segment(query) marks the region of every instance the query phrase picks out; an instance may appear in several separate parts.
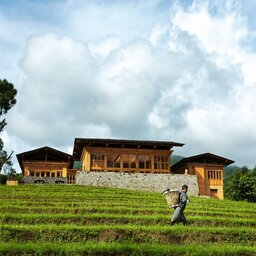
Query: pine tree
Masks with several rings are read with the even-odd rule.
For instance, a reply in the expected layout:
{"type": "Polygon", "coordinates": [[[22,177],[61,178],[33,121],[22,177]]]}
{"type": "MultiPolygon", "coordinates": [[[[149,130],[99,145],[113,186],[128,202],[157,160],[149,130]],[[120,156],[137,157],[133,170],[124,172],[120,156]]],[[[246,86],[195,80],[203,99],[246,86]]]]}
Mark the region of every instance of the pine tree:
{"type": "MultiPolygon", "coordinates": [[[[13,84],[8,82],[6,79],[2,80],[0,78],[0,117],[5,114],[16,104],[16,100],[15,98],[17,94],[17,90],[15,89],[13,84]]],[[[10,160],[13,153],[12,151],[9,155],[4,149],[4,144],[1,138],[0,139],[0,174],[2,169],[5,164],[10,164],[10,160]]],[[[7,124],[5,120],[5,119],[1,120],[0,121],[0,133],[2,132],[4,128],[7,124]]]]}

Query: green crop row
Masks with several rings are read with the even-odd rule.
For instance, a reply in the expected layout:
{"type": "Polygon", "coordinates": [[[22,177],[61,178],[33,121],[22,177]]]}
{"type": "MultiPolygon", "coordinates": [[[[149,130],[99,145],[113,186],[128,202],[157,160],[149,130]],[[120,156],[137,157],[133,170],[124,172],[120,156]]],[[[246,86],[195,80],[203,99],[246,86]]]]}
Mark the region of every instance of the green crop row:
{"type": "MultiPolygon", "coordinates": [[[[111,206],[100,206],[102,205],[94,206],[69,206],[69,207],[61,205],[61,206],[57,205],[53,206],[44,206],[40,205],[34,206],[26,206],[14,204],[6,204],[8,203],[0,205],[0,213],[7,213],[11,212],[14,213],[52,213],[56,214],[61,213],[74,213],[78,214],[95,213],[132,214],[166,214],[173,211],[170,209],[165,208],[149,207],[151,206],[145,207],[137,207],[113,205],[111,206]]],[[[233,211],[233,212],[220,211],[217,209],[207,209],[203,210],[197,209],[197,210],[187,207],[186,214],[189,216],[195,216],[199,215],[202,216],[206,216],[221,217],[226,216],[230,218],[234,217],[239,218],[249,218],[256,219],[256,211],[248,212],[233,211]]]]}
{"type": "Polygon", "coordinates": [[[68,186],[64,185],[64,189],[62,191],[58,188],[57,192],[52,186],[45,186],[44,184],[43,188],[39,190],[37,189],[36,189],[31,190],[29,189],[34,186],[28,186],[27,185],[26,190],[22,191],[18,188],[19,189],[13,189],[1,190],[4,192],[0,194],[7,192],[6,194],[9,198],[13,198],[18,190],[18,196],[21,197],[32,197],[35,195],[33,194],[43,193],[43,196],[47,196],[52,195],[61,196],[62,198],[63,194],[66,198],[68,198],[72,196],[79,198],[94,196],[94,195],[98,197],[99,198],[104,198],[105,196],[110,197],[116,195],[121,198],[124,197],[132,198],[136,199],[137,198],[142,198],[140,197],[151,199],[156,198],[156,196],[161,197],[161,193],[157,194],[152,192],[142,192],[127,190],[107,189],[105,190],[94,187],[95,188],[91,187],[84,188],[86,187],[79,187],[82,188],[78,191],[75,189],[66,189],[67,187],[68,186]]]}
{"type": "MultiPolygon", "coordinates": [[[[142,199],[140,198],[147,199],[160,200],[162,197],[161,193],[145,192],[141,192],[122,189],[117,189],[111,188],[105,189],[97,187],[74,186],[60,185],[62,186],[50,185],[37,186],[31,185],[25,185],[14,188],[12,187],[4,188],[0,188],[0,196],[4,195],[5,196],[13,197],[14,199],[18,196],[24,196],[26,197],[31,196],[33,197],[39,195],[48,197],[49,195],[58,197],[75,198],[83,198],[92,196],[93,197],[100,198],[111,197],[111,196],[123,198],[123,197],[135,199],[137,198],[142,199]]],[[[193,199],[195,206],[198,202],[200,205],[204,204],[208,206],[216,204],[216,200],[212,199],[198,198],[193,199]]],[[[219,206],[227,207],[227,204],[237,205],[242,206],[241,202],[218,201],[219,206]]]]}
{"type": "Polygon", "coordinates": [[[10,242],[10,241],[19,243],[28,242],[40,242],[45,243],[49,242],[62,243],[79,241],[80,242],[86,242],[90,241],[99,242],[129,242],[133,243],[156,242],[168,244],[178,244],[182,241],[183,244],[217,243],[234,243],[242,245],[256,246],[256,233],[254,229],[236,228],[228,228],[190,227],[177,226],[173,227],[163,226],[154,226],[152,225],[149,227],[133,225],[116,225],[110,226],[106,225],[90,226],[64,225],[40,225],[36,226],[30,225],[23,226],[11,225],[2,225],[0,235],[0,240],[3,242],[10,242]]]}
{"type": "Polygon", "coordinates": [[[228,256],[234,255],[238,256],[243,255],[243,256],[250,255],[251,256],[256,255],[254,246],[242,246],[234,244],[228,245],[223,244],[221,245],[207,245],[203,244],[195,246],[196,245],[169,245],[150,243],[135,244],[126,242],[124,243],[109,243],[101,242],[99,243],[76,243],[60,244],[48,243],[44,244],[36,243],[27,243],[23,244],[11,243],[0,243],[0,254],[8,256],[27,255],[60,255],[64,256],[69,255],[86,255],[109,256],[107,255],[116,256],[122,255],[137,256],[142,256],[146,255],[151,256],[167,256],[171,255],[175,256],[188,255],[194,256],[203,255],[207,256],[218,255],[222,256],[223,255],[228,256]]]}
{"type": "MultiPolygon", "coordinates": [[[[121,199],[115,197],[100,199],[96,197],[92,197],[83,199],[71,198],[67,201],[65,197],[57,197],[56,195],[51,197],[44,197],[35,195],[34,197],[28,199],[25,198],[21,199],[17,197],[12,200],[6,197],[1,198],[2,205],[6,204],[11,205],[11,204],[15,205],[18,201],[20,205],[26,205],[35,206],[39,205],[48,206],[80,206],[89,205],[94,206],[92,205],[98,206],[102,205],[103,206],[111,205],[133,207],[148,207],[146,206],[154,207],[162,209],[166,208],[167,206],[165,199],[163,198],[154,201],[145,199],[137,200],[125,198],[121,199]]],[[[207,211],[210,210],[216,210],[228,212],[232,212],[234,211],[241,212],[256,212],[256,205],[248,203],[238,206],[231,204],[227,204],[228,200],[222,200],[226,202],[226,206],[222,207],[219,200],[215,200],[215,205],[210,204],[205,206],[204,204],[196,204],[192,201],[188,208],[195,210],[198,209],[207,211]]]]}
{"type": "MultiPolygon", "coordinates": [[[[29,224],[56,223],[60,224],[71,223],[83,225],[90,225],[100,223],[106,224],[111,223],[116,223],[120,224],[129,223],[141,225],[145,225],[166,224],[170,222],[171,216],[164,214],[145,215],[137,214],[129,215],[119,214],[99,213],[73,214],[69,213],[63,214],[34,214],[28,213],[26,214],[0,214],[0,223],[5,224],[29,224]]],[[[204,226],[204,225],[211,226],[229,226],[234,227],[241,226],[252,227],[256,227],[256,223],[254,219],[246,218],[239,218],[221,217],[217,218],[209,216],[204,216],[189,216],[189,221],[192,221],[191,225],[204,226]]]]}
{"type": "MultiPolygon", "coordinates": [[[[49,185],[37,186],[29,185],[25,185],[14,189],[10,187],[6,189],[0,189],[1,192],[8,192],[5,194],[12,195],[16,196],[16,191],[18,191],[20,195],[24,194],[25,195],[32,195],[42,193],[48,196],[49,195],[65,196],[69,196],[69,193],[73,195],[73,196],[77,196],[81,197],[86,196],[90,194],[95,195],[97,197],[114,194],[122,195],[128,198],[130,195],[135,196],[149,198],[151,197],[159,199],[162,196],[161,193],[155,193],[141,192],[133,191],[122,189],[114,189],[109,188],[104,190],[104,189],[96,187],[74,186],[68,186],[64,185],[62,186],[58,186],[54,185],[54,186],[49,185]]],[[[205,200],[205,204],[209,205],[209,199],[204,200],[200,199],[199,201],[201,205],[205,200]]],[[[198,200],[195,199],[194,201],[196,204],[198,200]]],[[[215,200],[212,200],[212,203],[215,204],[215,200]]],[[[227,204],[225,202],[224,206],[227,204]]]]}
{"type": "MultiPolygon", "coordinates": [[[[92,198],[85,200],[72,200],[66,201],[64,198],[60,197],[44,198],[42,201],[42,198],[35,195],[34,199],[28,200],[20,200],[17,198],[11,202],[8,198],[1,199],[1,203],[0,208],[5,206],[28,206],[35,207],[37,206],[46,208],[49,207],[57,207],[55,208],[64,207],[100,207],[124,207],[131,208],[131,207],[139,209],[142,208],[149,208],[157,210],[163,210],[167,209],[167,205],[165,200],[163,198],[157,202],[153,202],[142,200],[139,202],[132,200],[119,200],[111,198],[103,200],[99,200],[96,198],[92,198]]],[[[233,205],[227,206],[224,208],[219,206],[220,200],[215,200],[215,206],[210,206],[196,205],[192,202],[187,209],[194,211],[200,211],[211,212],[211,211],[223,213],[223,212],[230,213],[241,213],[252,214],[256,215],[256,205],[248,203],[246,203],[246,207],[237,207],[233,205]]]]}

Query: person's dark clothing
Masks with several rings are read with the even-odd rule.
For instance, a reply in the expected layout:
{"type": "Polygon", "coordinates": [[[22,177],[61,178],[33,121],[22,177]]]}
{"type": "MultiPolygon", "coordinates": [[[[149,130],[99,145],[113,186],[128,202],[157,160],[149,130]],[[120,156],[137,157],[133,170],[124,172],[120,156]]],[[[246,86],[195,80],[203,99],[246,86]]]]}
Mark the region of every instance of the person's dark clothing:
{"type": "Polygon", "coordinates": [[[183,209],[183,211],[186,207],[187,202],[188,198],[187,194],[186,193],[182,191],[179,196],[179,203],[177,207],[179,207],[183,209]]]}
{"type": "Polygon", "coordinates": [[[188,198],[186,193],[182,191],[179,196],[179,203],[175,208],[171,221],[171,224],[182,222],[183,222],[184,226],[187,222],[187,221],[186,217],[185,217],[183,212],[186,207],[186,206],[188,199],[188,198]]]}

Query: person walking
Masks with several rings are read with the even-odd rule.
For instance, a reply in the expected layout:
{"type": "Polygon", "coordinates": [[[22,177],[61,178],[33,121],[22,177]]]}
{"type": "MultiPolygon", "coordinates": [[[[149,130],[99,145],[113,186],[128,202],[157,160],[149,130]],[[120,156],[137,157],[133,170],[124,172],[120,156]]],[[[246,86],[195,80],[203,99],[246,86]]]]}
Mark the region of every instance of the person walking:
{"type": "Polygon", "coordinates": [[[174,206],[174,210],[175,208],[171,221],[171,225],[173,225],[176,223],[182,222],[184,226],[185,225],[189,224],[184,214],[184,211],[188,202],[189,202],[189,199],[187,195],[188,187],[187,185],[183,185],[182,188],[182,190],[179,195],[179,202],[178,204],[174,206]]]}

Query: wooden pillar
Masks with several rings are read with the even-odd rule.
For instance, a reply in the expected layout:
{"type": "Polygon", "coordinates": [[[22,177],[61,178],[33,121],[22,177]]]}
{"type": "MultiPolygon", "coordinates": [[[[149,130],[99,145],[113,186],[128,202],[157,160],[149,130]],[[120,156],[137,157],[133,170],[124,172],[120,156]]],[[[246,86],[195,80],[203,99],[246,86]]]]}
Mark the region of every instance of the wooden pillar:
{"type": "Polygon", "coordinates": [[[120,152],[120,171],[123,172],[123,154],[124,153],[120,152]]]}
{"type": "Polygon", "coordinates": [[[138,153],[136,156],[136,173],[139,173],[139,159],[138,155],[139,157],[138,153]]]}
{"type": "Polygon", "coordinates": [[[66,179],[67,175],[67,168],[63,168],[62,173],[62,177],[65,177],[66,179]]]}
{"type": "Polygon", "coordinates": [[[154,155],[151,155],[151,173],[155,173],[154,166],[154,155]]]}
{"type": "Polygon", "coordinates": [[[104,170],[108,171],[107,170],[107,155],[108,154],[104,153],[104,170]]]}
{"type": "Polygon", "coordinates": [[[29,168],[30,167],[26,166],[24,168],[24,176],[29,176],[30,175],[29,168]]]}

